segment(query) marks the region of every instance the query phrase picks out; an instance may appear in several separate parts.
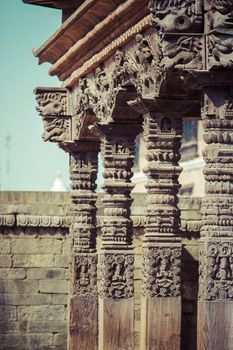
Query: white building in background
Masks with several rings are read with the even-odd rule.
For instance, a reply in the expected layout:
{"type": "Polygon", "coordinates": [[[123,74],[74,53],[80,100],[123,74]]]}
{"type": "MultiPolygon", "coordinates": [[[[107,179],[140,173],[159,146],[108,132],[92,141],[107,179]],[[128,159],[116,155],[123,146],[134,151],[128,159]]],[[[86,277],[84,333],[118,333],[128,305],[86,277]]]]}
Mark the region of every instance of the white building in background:
{"type": "Polygon", "coordinates": [[[50,189],[50,191],[57,192],[63,192],[68,191],[68,187],[67,189],[64,184],[63,184],[61,171],[57,171],[56,177],[52,186],[50,189]]]}

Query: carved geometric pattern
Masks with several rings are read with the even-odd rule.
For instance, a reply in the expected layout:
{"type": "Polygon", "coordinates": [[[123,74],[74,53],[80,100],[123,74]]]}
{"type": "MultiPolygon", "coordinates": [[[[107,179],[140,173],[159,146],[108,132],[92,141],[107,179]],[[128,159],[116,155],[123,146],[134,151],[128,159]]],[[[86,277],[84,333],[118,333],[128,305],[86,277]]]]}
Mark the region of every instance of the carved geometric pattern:
{"type": "Polygon", "coordinates": [[[108,254],[100,255],[100,265],[101,277],[100,296],[104,298],[129,298],[133,297],[134,287],[134,282],[133,278],[134,274],[134,255],[127,253],[125,254],[111,253],[108,254]]]}
{"type": "Polygon", "coordinates": [[[180,283],[181,281],[180,276],[181,254],[181,247],[171,247],[171,248],[159,246],[158,247],[144,248],[143,251],[143,296],[160,297],[175,297],[180,296],[180,283]]]}

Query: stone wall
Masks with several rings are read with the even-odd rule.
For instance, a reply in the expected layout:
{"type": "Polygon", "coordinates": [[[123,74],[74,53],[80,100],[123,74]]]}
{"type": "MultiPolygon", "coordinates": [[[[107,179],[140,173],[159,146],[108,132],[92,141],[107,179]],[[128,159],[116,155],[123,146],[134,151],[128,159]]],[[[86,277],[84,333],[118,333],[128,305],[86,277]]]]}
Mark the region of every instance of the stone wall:
{"type": "MultiPolygon", "coordinates": [[[[69,213],[69,193],[21,192],[1,192],[0,197],[0,350],[47,350],[51,349],[66,350],[66,314],[69,272],[68,274],[68,253],[69,245],[68,241],[69,213]]],[[[183,245],[182,268],[182,298],[183,302],[182,327],[182,350],[196,350],[196,314],[198,266],[198,241],[200,225],[200,199],[194,198],[190,199],[181,197],[180,206],[182,213],[182,229],[183,245]]],[[[141,260],[141,239],[143,231],[145,195],[136,193],[133,208],[135,259],[135,332],[136,344],[139,340],[140,318],[140,300],[141,260]]],[[[101,198],[98,198],[98,225],[101,226],[102,209],[101,204],[101,198]]]]}

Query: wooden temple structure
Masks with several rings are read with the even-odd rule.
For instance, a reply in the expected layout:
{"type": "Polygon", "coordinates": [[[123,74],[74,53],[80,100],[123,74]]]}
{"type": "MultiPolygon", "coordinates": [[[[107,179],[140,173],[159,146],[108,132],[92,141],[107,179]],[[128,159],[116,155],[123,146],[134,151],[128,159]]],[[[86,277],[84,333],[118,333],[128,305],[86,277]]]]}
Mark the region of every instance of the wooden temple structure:
{"type": "Polygon", "coordinates": [[[202,225],[200,243],[200,251],[197,348],[201,350],[233,350],[233,342],[233,76],[233,0],[22,0],[28,4],[62,9],[62,25],[34,54],[41,63],[50,62],[49,74],[57,76],[61,81],[61,87],[39,87],[35,89],[37,109],[44,123],[43,140],[57,143],[70,157],[71,201],[72,224],[70,228],[70,280],[68,334],[68,350],[134,350],[134,265],[133,228],[131,218],[131,194],[136,135],[143,133],[147,149],[146,185],[147,199],[143,245],[140,350],[180,350],[181,308],[181,283],[180,279],[182,247],[180,229],[180,212],[178,208],[179,175],[183,169],[179,164],[183,119],[203,120],[206,149],[204,153],[206,190],[202,203],[202,225]],[[96,182],[99,151],[103,160],[104,194],[103,200],[104,210],[100,253],[96,253],[96,182]]]}

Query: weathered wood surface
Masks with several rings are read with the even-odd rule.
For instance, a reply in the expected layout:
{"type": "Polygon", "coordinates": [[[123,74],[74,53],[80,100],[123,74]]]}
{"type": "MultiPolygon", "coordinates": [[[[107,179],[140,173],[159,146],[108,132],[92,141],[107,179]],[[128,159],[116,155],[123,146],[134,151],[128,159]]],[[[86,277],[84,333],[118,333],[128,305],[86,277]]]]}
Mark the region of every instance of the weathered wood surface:
{"type": "Polygon", "coordinates": [[[68,341],[69,341],[68,349],[77,350],[97,350],[98,346],[97,344],[98,332],[98,323],[97,300],[97,296],[86,296],[79,296],[71,298],[70,306],[70,310],[69,337],[68,341]]]}
{"type": "Polygon", "coordinates": [[[141,329],[140,350],[180,350],[181,317],[181,298],[177,297],[169,298],[143,297],[141,306],[142,310],[141,315],[142,315],[141,322],[141,329]]]}
{"type": "Polygon", "coordinates": [[[233,350],[233,301],[223,301],[212,301],[210,302],[200,301],[198,305],[198,330],[198,343],[197,350],[233,350]]]}
{"type": "Polygon", "coordinates": [[[100,311],[99,316],[99,350],[134,350],[134,298],[116,300],[108,298],[110,299],[100,299],[99,304],[100,311]]]}

